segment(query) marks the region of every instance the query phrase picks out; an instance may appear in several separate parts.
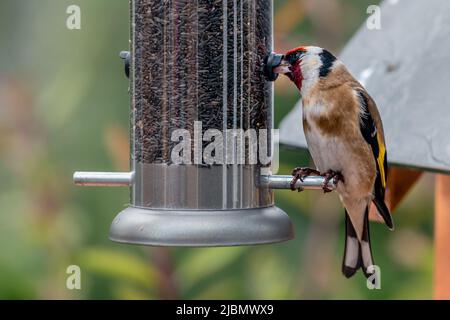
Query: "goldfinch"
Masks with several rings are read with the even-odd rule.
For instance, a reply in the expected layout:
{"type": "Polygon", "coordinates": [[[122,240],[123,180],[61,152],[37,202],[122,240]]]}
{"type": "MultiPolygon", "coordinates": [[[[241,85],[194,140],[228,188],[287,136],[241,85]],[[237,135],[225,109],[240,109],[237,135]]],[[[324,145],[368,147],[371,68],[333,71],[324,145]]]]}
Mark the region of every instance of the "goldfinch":
{"type": "Polygon", "coordinates": [[[332,178],[337,186],[336,190],[345,208],[346,231],[345,248],[342,271],[346,277],[352,277],[360,267],[367,278],[371,275],[369,266],[374,265],[370,243],[368,214],[371,202],[375,204],[378,212],[392,231],[393,223],[391,215],[384,201],[387,173],[386,149],[382,123],[376,104],[360,83],[352,76],[343,63],[327,50],[313,46],[301,46],[286,53],[278,66],[272,70],[276,73],[284,74],[296,85],[300,92],[303,106],[303,127],[309,151],[317,169],[303,168],[294,168],[292,188],[297,180],[312,174],[319,174],[325,177],[324,192],[330,191],[326,186],[332,178]]]}

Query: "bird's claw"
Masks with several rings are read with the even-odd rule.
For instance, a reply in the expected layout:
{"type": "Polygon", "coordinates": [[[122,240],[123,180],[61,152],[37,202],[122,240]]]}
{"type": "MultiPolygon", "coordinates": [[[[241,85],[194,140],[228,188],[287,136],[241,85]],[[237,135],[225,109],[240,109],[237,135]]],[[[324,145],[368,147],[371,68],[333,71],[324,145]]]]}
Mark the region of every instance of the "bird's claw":
{"type": "Polygon", "coordinates": [[[320,175],[320,172],[316,170],[311,168],[306,168],[298,167],[294,169],[293,168],[292,174],[293,178],[290,184],[291,190],[294,191],[297,189],[299,193],[300,192],[303,191],[303,188],[295,188],[295,186],[298,180],[302,181],[303,182],[305,177],[311,175],[320,175]]]}
{"type": "Polygon", "coordinates": [[[339,171],[328,170],[328,171],[321,175],[325,178],[322,187],[324,193],[328,193],[334,191],[328,187],[329,182],[332,180],[334,185],[336,185],[337,187],[338,182],[343,182],[344,184],[344,178],[341,172],[339,171]]]}
{"type": "Polygon", "coordinates": [[[327,186],[331,180],[335,186],[340,182],[344,182],[344,178],[340,171],[336,171],[330,170],[322,174],[316,169],[308,168],[298,167],[292,170],[292,174],[293,178],[290,185],[292,191],[298,190],[298,192],[303,191],[303,188],[296,188],[295,186],[298,180],[303,182],[305,177],[312,175],[320,176],[324,177],[324,181],[322,185],[322,188],[325,194],[334,191],[327,186]]]}

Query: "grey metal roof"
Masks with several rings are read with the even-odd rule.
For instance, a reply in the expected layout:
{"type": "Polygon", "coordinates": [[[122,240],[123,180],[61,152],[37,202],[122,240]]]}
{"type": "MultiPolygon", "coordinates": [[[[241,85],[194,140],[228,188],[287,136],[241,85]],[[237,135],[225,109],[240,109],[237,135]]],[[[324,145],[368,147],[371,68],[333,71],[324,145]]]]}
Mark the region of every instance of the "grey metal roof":
{"type": "MultiPolygon", "coordinates": [[[[364,24],[343,50],[340,58],[367,89],[378,105],[383,121],[387,144],[389,162],[397,165],[420,168],[435,171],[450,171],[450,0],[389,0],[382,3],[381,10],[381,30],[369,30],[364,24]]],[[[301,118],[301,100],[280,124],[280,140],[282,144],[302,148],[306,147],[301,118]]]]}

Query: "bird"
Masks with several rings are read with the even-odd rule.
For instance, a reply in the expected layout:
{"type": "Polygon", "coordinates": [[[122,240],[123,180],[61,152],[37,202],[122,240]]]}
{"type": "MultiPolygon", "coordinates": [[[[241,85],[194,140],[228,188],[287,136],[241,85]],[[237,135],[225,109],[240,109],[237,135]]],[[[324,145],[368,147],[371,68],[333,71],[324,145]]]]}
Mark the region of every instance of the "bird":
{"type": "Polygon", "coordinates": [[[285,53],[279,64],[272,70],[277,74],[284,74],[294,83],[300,92],[302,103],[302,121],[309,152],[316,168],[297,167],[292,171],[291,189],[295,190],[295,183],[309,175],[320,175],[324,177],[323,190],[329,193],[328,183],[333,180],[340,199],[345,209],[345,226],[346,230],[344,256],[342,264],[342,273],[349,279],[361,268],[367,279],[373,274],[375,266],[370,242],[369,223],[369,209],[372,201],[389,229],[394,229],[392,216],[384,201],[387,178],[387,156],[382,121],[376,103],[364,88],[349,71],[343,63],[327,50],[317,46],[300,46],[285,53]]]}

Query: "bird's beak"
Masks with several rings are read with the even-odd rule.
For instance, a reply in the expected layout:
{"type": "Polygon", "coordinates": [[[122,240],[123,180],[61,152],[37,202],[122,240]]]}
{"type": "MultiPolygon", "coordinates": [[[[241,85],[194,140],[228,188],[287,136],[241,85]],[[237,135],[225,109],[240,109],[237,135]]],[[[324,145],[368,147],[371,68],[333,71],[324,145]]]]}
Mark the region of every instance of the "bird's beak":
{"type": "Polygon", "coordinates": [[[283,58],[279,66],[276,67],[272,70],[276,73],[281,74],[286,74],[291,73],[291,65],[285,60],[283,58]]]}

